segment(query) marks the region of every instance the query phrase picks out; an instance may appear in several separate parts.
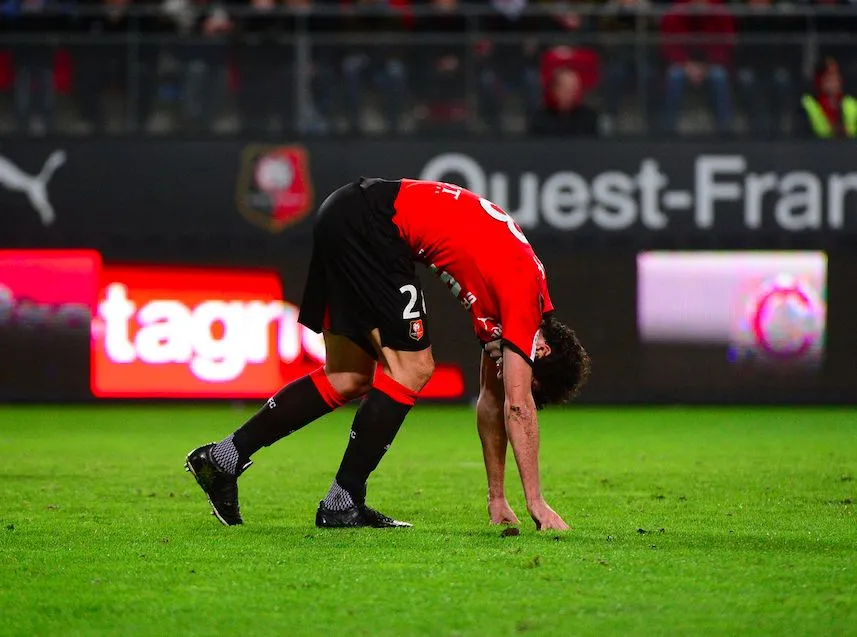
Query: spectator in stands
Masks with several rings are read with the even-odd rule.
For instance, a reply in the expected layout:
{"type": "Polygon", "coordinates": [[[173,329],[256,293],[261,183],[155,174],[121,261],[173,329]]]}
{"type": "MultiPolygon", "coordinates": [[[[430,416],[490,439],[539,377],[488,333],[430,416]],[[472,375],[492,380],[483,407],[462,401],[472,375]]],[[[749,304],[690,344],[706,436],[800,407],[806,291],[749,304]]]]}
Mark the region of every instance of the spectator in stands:
{"type": "Polygon", "coordinates": [[[181,79],[178,88],[180,93],[181,115],[184,124],[193,129],[210,127],[218,109],[222,106],[226,88],[228,52],[228,41],[226,37],[233,31],[234,24],[224,4],[210,3],[205,0],[164,0],[162,7],[166,17],[173,22],[175,33],[185,41],[170,48],[174,57],[171,61],[179,71],[181,79]]]}
{"type": "Polygon", "coordinates": [[[72,28],[70,12],[75,2],[56,0],[5,0],[0,7],[0,28],[7,32],[13,31],[21,40],[12,47],[14,70],[14,94],[15,110],[19,130],[26,131],[32,126],[34,131],[50,132],[54,129],[55,99],[55,69],[57,60],[58,48],[54,43],[44,38],[45,33],[59,34],[72,28]]]}
{"type": "Polygon", "coordinates": [[[459,0],[430,0],[431,13],[424,17],[416,17],[416,31],[447,35],[447,42],[420,45],[413,66],[419,70],[417,83],[419,100],[418,115],[423,131],[431,130],[460,131],[467,129],[469,115],[467,104],[465,64],[467,21],[460,11],[459,0]]]}
{"type": "Polygon", "coordinates": [[[479,114],[492,131],[500,130],[504,103],[511,94],[521,95],[526,103],[528,96],[534,92],[538,96],[538,76],[534,54],[536,46],[531,36],[522,43],[495,42],[495,35],[511,32],[522,33],[530,26],[531,18],[523,13],[527,10],[528,0],[490,0],[488,14],[479,16],[478,26],[481,38],[476,44],[474,53],[477,65],[477,82],[476,86],[479,114]]]}
{"type": "Polygon", "coordinates": [[[732,122],[732,100],[730,86],[730,69],[734,45],[735,25],[734,17],[722,5],[722,0],[675,0],[671,8],[662,18],[661,26],[663,55],[668,65],[665,105],[667,130],[674,132],[677,128],[679,112],[686,85],[701,86],[707,82],[713,97],[713,108],[718,132],[729,132],[732,122]]]}
{"type": "Polygon", "coordinates": [[[534,135],[593,137],[598,135],[598,116],[595,110],[585,104],[584,80],[580,72],[564,66],[554,69],[545,87],[544,106],[534,119],[529,131],[534,135]]]}
{"type": "MultiPolygon", "coordinates": [[[[407,57],[413,46],[403,42],[398,44],[348,46],[341,58],[341,66],[344,83],[348,120],[352,131],[362,131],[364,118],[367,113],[367,97],[374,92],[379,99],[386,127],[393,132],[397,129],[407,108],[409,79],[407,57]]],[[[359,33],[364,37],[374,32],[391,33],[403,38],[413,26],[415,20],[410,10],[411,0],[343,0],[342,5],[346,13],[343,21],[345,29],[359,33]]]]}
{"type": "Polygon", "coordinates": [[[278,8],[278,0],[248,0],[249,13],[236,20],[236,31],[240,32],[239,45],[236,50],[238,105],[244,131],[260,134],[268,131],[273,117],[278,117],[283,128],[292,131],[294,83],[290,71],[293,63],[292,48],[279,45],[278,39],[292,24],[282,15],[272,13],[278,8]]]}
{"type": "Polygon", "coordinates": [[[605,4],[603,13],[599,21],[598,30],[611,38],[603,52],[605,63],[603,86],[604,108],[607,116],[608,128],[612,130],[619,115],[622,99],[627,95],[633,93],[638,97],[638,111],[648,116],[655,112],[655,101],[656,89],[654,82],[655,74],[651,50],[638,51],[637,32],[639,28],[649,31],[653,23],[650,17],[651,4],[650,0],[609,0],[605,4]]]}
{"type": "MultiPolygon", "coordinates": [[[[307,16],[300,17],[309,35],[309,62],[301,67],[300,82],[294,82],[294,72],[289,73],[295,94],[292,100],[295,105],[297,131],[303,134],[312,133],[326,133],[335,127],[338,107],[343,102],[341,98],[343,81],[340,76],[343,56],[341,45],[332,44],[332,38],[340,39],[345,30],[343,17],[349,10],[344,0],[311,0],[313,8],[318,10],[307,16]]],[[[293,61],[289,67],[295,69],[293,61]]]]}
{"type": "MultiPolygon", "coordinates": [[[[121,45],[125,58],[112,61],[101,60],[101,64],[109,63],[117,65],[122,88],[126,90],[125,117],[129,130],[145,131],[153,115],[157,97],[170,96],[177,100],[179,93],[177,79],[173,88],[164,83],[161,72],[163,53],[171,51],[171,47],[165,47],[159,39],[175,34],[176,29],[174,21],[163,11],[163,0],[128,0],[126,5],[146,9],[145,13],[135,18],[121,19],[108,30],[129,33],[137,31],[142,37],[128,50],[130,44],[127,40],[121,45]]],[[[122,16],[122,0],[104,0],[109,6],[107,13],[122,16]]],[[[101,31],[98,22],[102,15],[90,22],[88,29],[93,35],[93,45],[101,31]]],[[[98,48],[100,56],[111,49],[98,48]]],[[[103,84],[103,77],[94,80],[103,84]]],[[[97,66],[93,73],[100,73],[97,66]]]]}
{"type": "MultiPolygon", "coordinates": [[[[129,31],[129,19],[127,9],[131,4],[130,0],[79,0],[80,7],[86,10],[78,20],[79,29],[87,36],[84,44],[74,47],[75,87],[80,116],[89,129],[102,132],[107,130],[109,117],[103,100],[106,89],[112,85],[118,85],[125,89],[128,81],[128,57],[127,44],[101,41],[101,36],[120,37],[129,31]]],[[[151,99],[151,82],[146,82],[146,91],[137,90],[136,106],[148,116],[148,106],[151,99]]],[[[135,80],[151,73],[151,62],[145,65],[139,64],[135,80]]]]}
{"type": "Polygon", "coordinates": [[[816,60],[831,57],[836,60],[845,83],[849,85],[857,80],[857,47],[854,43],[854,38],[857,31],[857,0],[801,0],[818,10],[811,21],[811,27],[820,55],[816,60]]]}
{"type": "Polygon", "coordinates": [[[748,0],[747,5],[749,12],[739,17],[739,45],[736,51],[736,80],[739,102],[747,113],[749,130],[753,136],[767,136],[779,134],[785,129],[785,116],[790,113],[795,97],[796,81],[800,77],[805,43],[794,39],[806,39],[806,18],[789,10],[791,3],[780,0],[748,0]],[[787,42],[777,42],[777,38],[792,38],[787,42]],[[749,38],[764,38],[754,42],[749,38]]]}
{"type": "Polygon", "coordinates": [[[801,129],[809,136],[823,139],[840,138],[857,139],[857,99],[844,92],[842,75],[838,63],[832,58],[827,58],[819,64],[815,74],[815,94],[804,94],[801,103],[803,113],[801,129]]]}
{"type": "Polygon", "coordinates": [[[328,42],[312,47],[314,36],[341,33],[343,25],[340,14],[323,9],[339,7],[339,0],[313,0],[313,5],[323,10],[309,14],[310,0],[245,0],[248,11],[235,18],[237,37],[232,60],[234,64],[230,85],[236,88],[242,128],[249,133],[262,134],[277,128],[293,133],[324,133],[329,127],[336,91],[341,83],[334,73],[337,57],[328,42]],[[306,63],[295,68],[295,45],[281,42],[282,37],[294,34],[298,28],[309,33],[310,56],[306,63]]]}
{"type": "Polygon", "coordinates": [[[600,82],[600,58],[598,53],[593,49],[581,47],[561,46],[555,46],[546,50],[540,58],[539,73],[541,95],[540,103],[550,103],[552,98],[549,90],[555,71],[562,69],[570,69],[580,76],[583,96],[595,90],[600,82]]]}
{"type": "MultiPolygon", "coordinates": [[[[476,68],[476,87],[480,115],[489,128],[495,131],[501,128],[505,104],[515,97],[519,98],[527,119],[531,119],[539,109],[542,101],[542,91],[539,78],[538,60],[543,48],[540,40],[547,35],[566,34],[571,37],[591,26],[592,22],[587,15],[582,15],[561,5],[539,0],[491,0],[489,12],[479,18],[477,25],[482,38],[477,42],[475,54],[476,68]],[[496,34],[506,34],[520,36],[520,40],[509,42],[495,42],[496,34]],[[549,13],[538,10],[549,6],[555,9],[549,13]]],[[[583,0],[595,4],[601,0],[583,0]]]]}

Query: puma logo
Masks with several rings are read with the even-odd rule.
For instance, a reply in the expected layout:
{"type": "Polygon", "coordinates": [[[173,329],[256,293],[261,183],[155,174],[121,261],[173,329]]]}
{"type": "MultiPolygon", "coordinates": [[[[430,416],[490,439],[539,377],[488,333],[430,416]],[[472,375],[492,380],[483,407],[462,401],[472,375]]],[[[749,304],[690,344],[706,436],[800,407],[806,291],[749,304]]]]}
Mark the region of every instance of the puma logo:
{"type": "Polygon", "coordinates": [[[496,322],[496,319],[493,317],[477,317],[477,321],[479,321],[482,325],[482,329],[490,333],[494,336],[498,338],[502,336],[502,327],[498,325],[493,326],[490,324],[496,322]]]}
{"type": "Polygon", "coordinates": [[[11,191],[24,193],[28,198],[32,206],[38,213],[44,226],[50,226],[55,220],[55,212],[48,198],[47,186],[55,171],[65,163],[67,158],[65,151],[56,149],[47,159],[40,173],[34,176],[24,172],[8,159],[0,155],[0,185],[11,191]]]}
{"type": "Polygon", "coordinates": [[[496,320],[492,317],[477,317],[477,319],[481,324],[482,322],[483,329],[488,330],[489,328],[489,322],[492,322],[496,320]]]}

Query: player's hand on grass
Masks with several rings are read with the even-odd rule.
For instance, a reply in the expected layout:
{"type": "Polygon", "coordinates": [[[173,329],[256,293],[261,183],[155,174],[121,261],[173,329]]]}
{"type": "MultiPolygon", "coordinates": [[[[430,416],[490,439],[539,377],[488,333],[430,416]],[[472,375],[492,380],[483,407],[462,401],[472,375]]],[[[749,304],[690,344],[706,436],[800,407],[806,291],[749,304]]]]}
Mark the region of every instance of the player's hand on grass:
{"type": "Polygon", "coordinates": [[[528,510],[536,525],[537,530],[543,531],[552,530],[564,531],[570,528],[557,513],[542,499],[530,504],[528,502],[528,510]]]}
{"type": "Polygon", "coordinates": [[[507,502],[506,498],[499,498],[495,499],[489,499],[488,508],[491,524],[495,524],[516,525],[520,523],[516,515],[507,502]]]}

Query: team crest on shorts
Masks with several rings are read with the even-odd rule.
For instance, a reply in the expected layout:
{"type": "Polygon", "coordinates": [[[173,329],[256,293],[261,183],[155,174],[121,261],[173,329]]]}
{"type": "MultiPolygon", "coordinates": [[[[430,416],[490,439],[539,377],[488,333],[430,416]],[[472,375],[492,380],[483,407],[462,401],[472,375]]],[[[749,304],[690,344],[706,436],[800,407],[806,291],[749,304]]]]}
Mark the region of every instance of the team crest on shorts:
{"type": "Polygon", "coordinates": [[[272,232],[278,232],[303,220],[313,207],[313,189],[307,154],[303,147],[295,145],[286,146],[252,145],[244,148],[237,188],[237,206],[240,213],[250,222],[272,232]]]}
{"type": "Polygon", "coordinates": [[[410,322],[410,329],[409,334],[410,338],[416,341],[420,341],[424,335],[424,327],[422,319],[417,319],[410,322]]]}

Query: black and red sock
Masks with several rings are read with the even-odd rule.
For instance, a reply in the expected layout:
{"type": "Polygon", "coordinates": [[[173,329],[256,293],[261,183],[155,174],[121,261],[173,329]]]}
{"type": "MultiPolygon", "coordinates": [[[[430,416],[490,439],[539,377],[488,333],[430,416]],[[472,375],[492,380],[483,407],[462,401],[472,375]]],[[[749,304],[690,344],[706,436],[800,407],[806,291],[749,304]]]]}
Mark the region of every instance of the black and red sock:
{"type": "Polygon", "coordinates": [[[215,461],[225,472],[236,473],[242,467],[246,466],[251,456],[263,447],[268,446],[348,402],[333,388],[322,367],[312,373],[292,382],[281,389],[252,417],[241,427],[214,447],[212,454],[215,461]]]}
{"type": "Polygon", "coordinates": [[[341,510],[357,504],[365,504],[366,483],[370,474],[378,465],[397,434],[406,416],[416,401],[417,393],[394,380],[378,367],[372,388],[365,396],[354,418],[349,441],[335,480],[324,502],[326,507],[341,510]]]}

